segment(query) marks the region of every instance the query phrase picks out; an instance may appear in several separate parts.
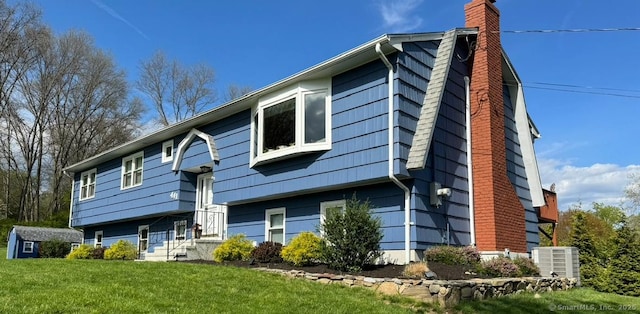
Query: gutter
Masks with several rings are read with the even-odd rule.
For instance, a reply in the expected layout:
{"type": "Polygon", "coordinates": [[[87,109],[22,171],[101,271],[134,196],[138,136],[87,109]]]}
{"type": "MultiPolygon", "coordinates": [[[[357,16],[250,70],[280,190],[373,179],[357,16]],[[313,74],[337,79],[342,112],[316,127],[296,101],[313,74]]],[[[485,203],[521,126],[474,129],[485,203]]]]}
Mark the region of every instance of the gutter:
{"type": "Polygon", "coordinates": [[[395,183],[398,187],[404,191],[404,204],[405,220],[404,224],[405,228],[405,264],[409,264],[411,257],[411,249],[410,245],[411,241],[411,191],[395,176],[393,164],[394,156],[393,146],[394,142],[393,132],[394,124],[394,74],[393,67],[385,55],[382,51],[380,43],[376,43],[375,50],[383,62],[388,69],[388,176],[391,181],[395,183]]]}
{"type": "Polygon", "coordinates": [[[472,154],[471,131],[471,114],[470,91],[470,78],[467,76],[464,77],[465,87],[465,101],[466,105],[465,111],[466,145],[467,153],[466,157],[469,187],[468,185],[469,201],[469,217],[470,245],[476,246],[475,218],[474,201],[474,191],[473,187],[474,183],[473,176],[472,154]]]}

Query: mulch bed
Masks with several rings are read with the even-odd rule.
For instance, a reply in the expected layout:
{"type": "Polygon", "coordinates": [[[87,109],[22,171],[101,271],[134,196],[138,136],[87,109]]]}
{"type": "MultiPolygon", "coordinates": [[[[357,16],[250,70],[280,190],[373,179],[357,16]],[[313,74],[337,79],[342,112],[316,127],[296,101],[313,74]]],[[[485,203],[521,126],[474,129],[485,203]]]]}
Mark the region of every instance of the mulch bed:
{"type": "MultiPolygon", "coordinates": [[[[287,270],[298,270],[310,273],[327,273],[345,275],[343,274],[357,275],[378,278],[406,278],[403,275],[404,265],[396,265],[392,264],[382,265],[371,265],[358,272],[342,272],[331,269],[325,264],[320,264],[309,266],[296,266],[286,263],[260,263],[256,262],[252,263],[248,261],[232,261],[220,263],[207,260],[192,260],[183,262],[214,265],[221,265],[248,268],[256,268],[260,267],[287,270]]],[[[465,275],[465,267],[458,265],[448,265],[430,262],[429,265],[430,270],[436,273],[439,280],[452,280],[477,278],[480,276],[474,275],[465,275]]]]}

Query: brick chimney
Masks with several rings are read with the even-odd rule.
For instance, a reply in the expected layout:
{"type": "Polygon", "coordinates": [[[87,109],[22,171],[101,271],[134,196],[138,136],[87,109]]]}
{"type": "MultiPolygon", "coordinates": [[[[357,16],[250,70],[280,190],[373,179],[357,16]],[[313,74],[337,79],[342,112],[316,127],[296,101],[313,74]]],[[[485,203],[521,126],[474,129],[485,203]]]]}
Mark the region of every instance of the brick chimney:
{"type": "Polygon", "coordinates": [[[465,6],[466,28],[478,28],[479,32],[474,54],[470,79],[471,105],[472,118],[471,123],[472,142],[475,226],[476,234],[476,245],[479,251],[502,251],[506,248],[513,252],[526,252],[525,210],[518,197],[507,175],[507,162],[506,155],[502,68],[502,52],[500,39],[499,10],[493,5],[494,0],[473,0],[465,6]]]}

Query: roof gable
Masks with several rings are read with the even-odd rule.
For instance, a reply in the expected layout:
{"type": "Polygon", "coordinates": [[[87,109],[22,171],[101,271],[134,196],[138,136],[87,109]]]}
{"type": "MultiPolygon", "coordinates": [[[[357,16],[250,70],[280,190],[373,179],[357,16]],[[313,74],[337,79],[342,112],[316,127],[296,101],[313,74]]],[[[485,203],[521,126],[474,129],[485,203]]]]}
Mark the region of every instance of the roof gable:
{"type": "Polygon", "coordinates": [[[37,241],[35,242],[47,241],[55,239],[61,240],[65,242],[77,243],[81,243],[83,239],[83,232],[74,229],[56,228],[37,227],[21,226],[14,226],[13,229],[16,234],[23,240],[30,241],[37,241]]]}

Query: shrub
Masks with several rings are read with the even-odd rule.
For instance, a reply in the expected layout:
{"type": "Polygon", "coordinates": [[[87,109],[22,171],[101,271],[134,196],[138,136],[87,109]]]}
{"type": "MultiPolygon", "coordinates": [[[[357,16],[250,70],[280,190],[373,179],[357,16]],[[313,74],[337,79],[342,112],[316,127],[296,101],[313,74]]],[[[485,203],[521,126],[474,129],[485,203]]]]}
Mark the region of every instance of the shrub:
{"type": "Polygon", "coordinates": [[[499,257],[489,260],[481,262],[480,272],[486,275],[493,277],[515,277],[519,276],[520,272],[519,268],[510,258],[504,257],[499,257]]]}
{"type": "Polygon", "coordinates": [[[238,234],[231,237],[214,250],[213,255],[214,261],[219,262],[226,261],[241,260],[245,260],[249,259],[254,248],[252,241],[246,238],[245,234],[238,234]]]}
{"type": "Polygon", "coordinates": [[[53,239],[49,241],[42,241],[39,246],[39,256],[42,258],[63,258],[70,253],[70,243],[63,241],[59,239],[53,239]]]}
{"type": "Polygon", "coordinates": [[[105,251],[109,248],[103,247],[94,247],[92,253],[92,258],[95,259],[104,259],[104,257],[105,251]]]}
{"type": "Polygon", "coordinates": [[[419,262],[415,263],[411,263],[405,266],[402,274],[406,277],[411,278],[422,278],[424,277],[426,272],[430,271],[426,263],[422,262],[419,262]]]}
{"type": "Polygon", "coordinates": [[[372,213],[371,206],[368,200],[361,203],[356,197],[355,192],[352,199],[347,202],[344,213],[340,211],[328,211],[326,218],[321,228],[324,232],[325,240],[321,246],[322,257],[328,263],[331,268],[341,271],[356,271],[361,270],[363,266],[373,264],[375,260],[381,256],[380,245],[383,235],[381,229],[381,221],[379,217],[373,217],[372,213]]]}
{"type": "Polygon", "coordinates": [[[540,271],[538,267],[533,261],[533,260],[529,258],[519,257],[519,256],[513,259],[513,263],[517,266],[518,266],[519,270],[520,271],[519,276],[538,276],[540,275],[540,271]]]}
{"type": "Polygon", "coordinates": [[[109,248],[104,251],[104,259],[111,260],[134,260],[137,256],[137,249],[135,245],[131,241],[125,240],[119,240],[109,248]]]}
{"type": "Polygon", "coordinates": [[[471,246],[460,247],[452,246],[443,246],[435,246],[425,251],[425,260],[429,262],[436,262],[448,265],[465,265],[474,266],[479,264],[480,260],[480,255],[476,248],[471,246]]]}
{"type": "Polygon", "coordinates": [[[282,262],[282,257],[280,256],[282,249],[282,244],[275,242],[267,241],[259,244],[251,253],[251,257],[258,262],[265,263],[277,263],[282,262]]]}
{"type": "Polygon", "coordinates": [[[71,252],[65,257],[68,259],[93,259],[93,254],[94,248],[91,246],[87,244],[83,244],[71,252]]]}
{"type": "Polygon", "coordinates": [[[304,266],[317,262],[321,257],[321,251],[322,239],[313,233],[311,232],[302,232],[291,240],[289,244],[282,249],[281,255],[284,261],[294,264],[296,266],[304,266]]]}

